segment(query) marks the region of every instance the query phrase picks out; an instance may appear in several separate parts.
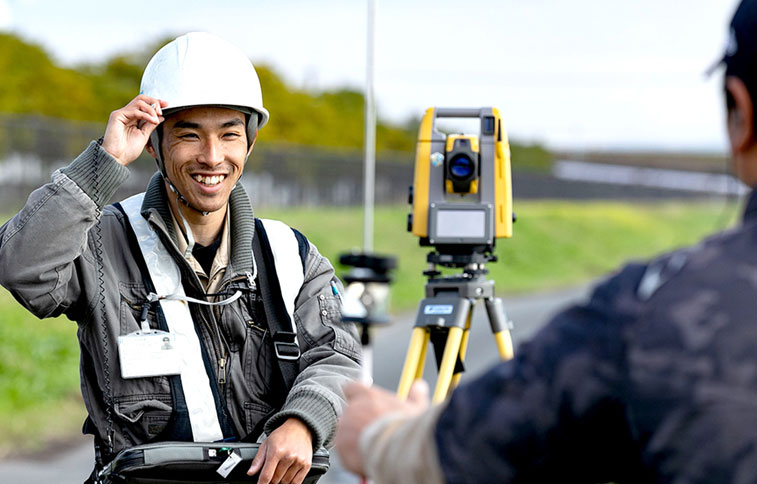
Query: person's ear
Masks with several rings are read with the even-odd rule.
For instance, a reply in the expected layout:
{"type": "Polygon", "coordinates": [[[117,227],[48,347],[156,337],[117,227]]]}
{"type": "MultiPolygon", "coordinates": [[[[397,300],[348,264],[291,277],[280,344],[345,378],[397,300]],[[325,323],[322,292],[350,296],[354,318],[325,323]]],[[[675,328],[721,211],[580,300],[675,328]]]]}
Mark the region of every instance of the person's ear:
{"type": "Polygon", "coordinates": [[[746,152],[755,140],[754,111],[751,97],[747,88],[743,81],[739,77],[729,76],[726,80],[726,87],[733,99],[733,106],[728,112],[727,127],[732,153],[736,154],[746,152]]]}
{"type": "Polygon", "coordinates": [[[153,149],[152,140],[153,139],[149,138],[145,147],[146,151],[154,158],[157,159],[157,155],[154,148],[153,149]]]}
{"type": "Polygon", "coordinates": [[[250,143],[249,144],[249,145],[246,157],[247,158],[249,157],[253,149],[256,139],[257,139],[258,131],[256,130],[250,143]]]}

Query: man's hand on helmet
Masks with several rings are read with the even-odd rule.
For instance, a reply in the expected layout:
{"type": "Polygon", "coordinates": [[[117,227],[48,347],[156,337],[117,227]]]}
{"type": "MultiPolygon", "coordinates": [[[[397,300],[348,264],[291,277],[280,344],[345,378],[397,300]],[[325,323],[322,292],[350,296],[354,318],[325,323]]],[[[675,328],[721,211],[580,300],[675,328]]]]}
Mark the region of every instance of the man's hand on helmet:
{"type": "Polygon", "coordinates": [[[112,155],[121,164],[126,166],[138,158],[148,141],[151,133],[164,119],[162,115],[162,108],[167,106],[168,102],[143,95],[138,95],[131,102],[121,109],[112,112],[109,118],[102,144],[102,148],[112,155]]]}

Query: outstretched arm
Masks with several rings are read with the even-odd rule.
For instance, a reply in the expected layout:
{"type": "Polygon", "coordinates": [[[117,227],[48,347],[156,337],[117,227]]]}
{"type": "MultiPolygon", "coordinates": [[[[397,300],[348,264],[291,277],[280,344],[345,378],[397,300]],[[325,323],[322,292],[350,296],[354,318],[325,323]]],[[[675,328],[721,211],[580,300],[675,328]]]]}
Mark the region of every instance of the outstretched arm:
{"type": "Polygon", "coordinates": [[[629,266],[595,290],[589,302],[568,309],[559,314],[531,341],[522,345],[514,360],[497,364],[484,374],[459,386],[446,402],[417,414],[410,404],[400,402],[392,395],[373,388],[347,387],[348,404],[337,431],[336,446],[347,468],[376,480],[377,484],[401,482],[435,483],[448,482],[547,482],[565,480],[580,482],[608,482],[622,477],[618,472],[632,467],[636,453],[624,409],[627,371],[625,329],[636,320],[638,308],[634,296],[643,266],[629,266]]]}
{"type": "MultiPolygon", "coordinates": [[[[433,447],[430,442],[432,425],[424,424],[422,420],[428,420],[424,413],[429,409],[428,387],[424,380],[418,380],[412,385],[407,401],[400,400],[396,395],[377,387],[368,387],[360,383],[352,383],[344,387],[348,405],[339,422],[335,442],[337,450],[346,469],[363,476],[374,475],[370,468],[373,462],[391,462],[393,469],[384,469],[383,476],[390,482],[402,482],[433,483],[438,482],[439,471],[433,472],[436,468],[433,447]],[[413,467],[401,466],[403,462],[411,462],[413,467]],[[398,453],[402,458],[398,459],[391,455],[398,453]],[[422,470],[431,468],[432,473],[426,473],[422,470]],[[432,464],[423,464],[429,460],[432,464]]],[[[437,410],[433,409],[431,414],[436,415],[437,410]]]]}

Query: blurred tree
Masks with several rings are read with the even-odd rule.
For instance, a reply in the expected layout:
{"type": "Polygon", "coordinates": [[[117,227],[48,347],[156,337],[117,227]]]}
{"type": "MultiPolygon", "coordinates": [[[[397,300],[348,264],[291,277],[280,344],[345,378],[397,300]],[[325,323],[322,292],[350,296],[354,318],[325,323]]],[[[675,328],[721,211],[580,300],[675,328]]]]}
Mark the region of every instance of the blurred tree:
{"type": "Polygon", "coordinates": [[[523,170],[541,172],[547,172],[551,171],[554,155],[547,150],[543,146],[536,144],[519,144],[510,141],[511,155],[511,161],[514,170],[523,170]]]}
{"type": "MultiPolygon", "coordinates": [[[[105,123],[112,111],[128,103],[138,92],[142,72],[153,53],[176,36],[162,37],[131,53],[120,53],[101,63],[86,64],[71,68],[59,67],[41,47],[12,34],[0,33],[0,113],[31,114],[73,120],[105,123]]],[[[315,92],[292,88],[269,66],[257,63],[256,67],[264,94],[264,103],[271,112],[271,119],[260,137],[267,142],[279,142],[340,148],[359,149],[363,148],[364,128],[364,98],[362,92],[347,88],[315,92]]],[[[377,149],[379,153],[395,151],[408,153],[414,151],[419,121],[416,117],[401,125],[387,123],[379,119],[377,123],[377,149]]],[[[542,169],[551,163],[551,155],[539,146],[522,147],[511,143],[514,163],[542,169]]]]}
{"type": "Polygon", "coordinates": [[[74,70],[56,66],[44,50],[39,46],[25,42],[18,37],[0,32],[0,75],[2,79],[2,89],[0,89],[0,111],[11,113],[37,114],[77,120],[92,119],[97,110],[91,80],[74,70]]]}

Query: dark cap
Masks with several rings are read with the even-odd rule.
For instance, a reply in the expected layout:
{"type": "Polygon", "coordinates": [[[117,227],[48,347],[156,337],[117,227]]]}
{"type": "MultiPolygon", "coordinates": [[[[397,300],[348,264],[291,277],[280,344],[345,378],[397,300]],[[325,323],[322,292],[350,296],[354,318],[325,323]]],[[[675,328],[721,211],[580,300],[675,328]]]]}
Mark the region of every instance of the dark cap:
{"type": "Polygon", "coordinates": [[[753,87],[757,87],[757,0],[742,0],[735,12],[731,21],[728,40],[723,57],[710,71],[710,73],[721,65],[725,65],[725,76],[735,76],[741,78],[749,87],[751,92],[753,87]]]}

